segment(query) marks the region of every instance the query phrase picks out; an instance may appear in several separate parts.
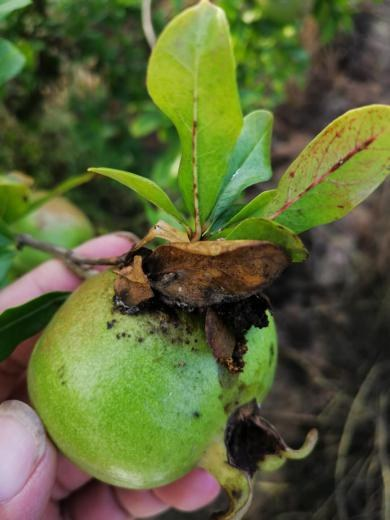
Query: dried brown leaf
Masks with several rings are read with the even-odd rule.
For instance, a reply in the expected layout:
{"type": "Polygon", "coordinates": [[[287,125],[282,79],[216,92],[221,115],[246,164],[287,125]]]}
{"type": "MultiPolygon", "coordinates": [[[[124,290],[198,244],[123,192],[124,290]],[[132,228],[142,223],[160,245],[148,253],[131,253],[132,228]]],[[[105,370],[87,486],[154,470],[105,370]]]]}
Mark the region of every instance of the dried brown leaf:
{"type": "Polygon", "coordinates": [[[151,286],[161,294],[168,302],[191,307],[207,307],[211,305],[233,301],[238,301],[257,293],[262,289],[272,283],[289,264],[289,259],[283,249],[269,242],[237,240],[238,241],[210,241],[190,243],[174,243],[158,247],[145,261],[145,270],[148,274],[151,286]]]}
{"type": "Polygon", "coordinates": [[[135,256],[132,264],[118,271],[114,271],[118,276],[114,284],[115,293],[122,303],[129,307],[136,307],[154,297],[154,294],[148,279],[143,270],[141,256],[135,256]]]}
{"type": "Polygon", "coordinates": [[[208,308],[207,310],[205,324],[205,329],[207,341],[212,350],[215,357],[220,363],[225,364],[230,359],[232,359],[233,354],[236,344],[236,340],[233,332],[224,322],[214,309],[208,308]]]}
{"type": "Polygon", "coordinates": [[[144,238],[137,243],[133,251],[136,251],[141,248],[146,246],[149,243],[158,238],[171,242],[175,243],[180,242],[188,243],[189,239],[187,233],[172,226],[161,220],[160,220],[151,228],[144,238]]]}

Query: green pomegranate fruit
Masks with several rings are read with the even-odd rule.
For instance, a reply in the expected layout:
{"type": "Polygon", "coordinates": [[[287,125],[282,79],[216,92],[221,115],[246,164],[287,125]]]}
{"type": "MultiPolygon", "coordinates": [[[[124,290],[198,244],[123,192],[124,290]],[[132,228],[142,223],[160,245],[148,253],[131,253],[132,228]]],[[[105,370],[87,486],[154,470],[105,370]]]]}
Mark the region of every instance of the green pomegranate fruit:
{"type": "Polygon", "coordinates": [[[263,12],[264,16],[270,20],[278,24],[286,24],[295,22],[310,12],[313,2],[312,0],[258,0],[263,12]]]}
{"type": "Polygon", "coordinates": [[[28,373],[28,385],[31,399],[55,443],[72,461],[95,477],[110,484],[131,488],[149,488],[170,483],[195,467],[214,439],[224,431],[228,416],[239,406],[253,399],[262,400],[272,384],[275,369],[277,343],[274,323],[270,315],[268,327],[260,329],[252,327],[246,334],[248,350],[244,357],[246,369],[238,374],[231,374],[217,363],[205,338],[204,318],[181,311],[169,313],[157,310],[134,315],[124,315],[113,309],[115,274],[106,272],[88,280],[69,298],[48,326],[33,352],[28,373]]]}
{"type": "MultiPolygon", "coordinates": [[[[93,236],[93,229],[90,222],[83,212],[68,200],[62,197],[56,197],[46,203],[41,207],[35,211],[28,214],[13,224],[12,228],[15,232],[30,234],[35,238],[52,244],[68,248],[72,248],[80,244],[89,239],[93,236]]],[[[26,247],[18,253],[14,261],[13,268],[14,275],[19,276],[30,270],[50,258],[50,255],[37,250],[26,247]]],[[[34,196],[42,196],[43,192],[37,192],[34,196]]]]}

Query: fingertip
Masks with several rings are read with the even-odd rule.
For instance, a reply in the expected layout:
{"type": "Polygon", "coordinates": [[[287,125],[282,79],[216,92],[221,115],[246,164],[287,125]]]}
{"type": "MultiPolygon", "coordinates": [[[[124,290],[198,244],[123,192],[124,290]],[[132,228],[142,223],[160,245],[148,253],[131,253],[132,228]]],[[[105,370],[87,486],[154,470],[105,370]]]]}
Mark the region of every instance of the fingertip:
{"type": "Polygon", "coordinates": [[[170,506],[182,511],[187,512],[202,508],[217,498],[220,491],[220,486],[213,476],[202,469],[197,468],[179,480],[173,483],[154,490],[155,495],[170,506]]]}
{"type": "Polygon", "coordinates": [[[170,506],[158,498],[152,491],[146,490],[128,490],[120,488],[116,488],[114,491],[122,507],[136,518],[149,518],[160,514],[166,511],[170,506]]]}
{"type": "Polygon", "coordinates": [[[56,461],[56,452],[44,433],[43,427],[38,417],[32,409],[24,403],[17,401],[6,401],[0,407],[0,518],[27,518],[36,519],[41,518],[44,510],[47,506],[55,475],[56,461]]]}
{"type": "Polygon", "coordinates": [[[46,445],[45,434],[41,423],[33,410],[29,406],[19,401],[14,400],[5,402],[0,405],[0,503],[9,501],[17,495],[23,488],[34,469],[43,455],[46,445]]]}

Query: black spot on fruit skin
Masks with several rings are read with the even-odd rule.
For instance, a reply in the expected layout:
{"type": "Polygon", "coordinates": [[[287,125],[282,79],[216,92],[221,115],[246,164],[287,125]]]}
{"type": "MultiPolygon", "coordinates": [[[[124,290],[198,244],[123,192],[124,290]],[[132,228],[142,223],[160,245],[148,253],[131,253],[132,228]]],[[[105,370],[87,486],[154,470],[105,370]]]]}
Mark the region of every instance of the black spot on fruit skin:
{"type": "Polygon", "coordinates": [[[65,372],[65,366],[63,365],[61,365],[57,371],[58,378],[61,385],[64,386],[66,385],[65,372]]]}
{"type": "Polygon", "coordinates": [[[242,495],[242,491],[238,489],[233,489],[231,492],[233,497],[237,500],[239,500],[240,499],[242,495]]]}
{"type": "Polygon", "coordinates": [[[193,417],[197,419],[201,417],[201,415],[199,411],[195,411],[194,413],[193,411],[193,417]]]}
{"type": "Polygon", "coordinates": [[[273,342],[270,346],[270,351],[269,362],[269,366],[271,366],[274,360],[275,354],[275,346],[273,342]]]}
{"type": "Polygon", "coordinates": [[[108,330],[113,328],[114,326],[117,322],[117,321],[118,320],[114,319],[110,321],[107,321],[106,326],[108,330]]]}

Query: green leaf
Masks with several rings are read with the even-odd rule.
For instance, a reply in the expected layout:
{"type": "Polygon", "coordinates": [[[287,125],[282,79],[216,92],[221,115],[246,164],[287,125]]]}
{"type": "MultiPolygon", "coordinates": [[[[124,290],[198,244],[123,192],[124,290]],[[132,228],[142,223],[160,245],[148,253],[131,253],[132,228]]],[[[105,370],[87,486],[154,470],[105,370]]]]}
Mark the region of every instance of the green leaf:
{"type": "Polygon", "coordinates": [[[159,186],[149,179],[129,172],[107,168],[97,168],[93,167],[88,169],[88,172],[95,173],[105,176],[117,181],[133,190],[148,201],[172,216],[180,222],[185,223],[185,220],[183,216],[176,208],[168,196],[159,186]]]}
{"type": "Polygon", "coordinates": [[[276,195],[277,191],[276,189],[262,192],[243,207],[233,216],[232,216],[228,222],[228,225],[239,222],[247,218],[252,217],[260,217],[264,214],[264,210],[273,199],[276,195]]]}
{"type": "Polygon", "coordinates": [[[27,213],[34,211],[43,205],[50,200],[55,197],[60,196],[75,188],[88,182],[93,179],[94,175],[91,173],[87,173],[85,174],[69,178],[54,188],[49,192],[30,203],[26,212],[27,213]]]}
{"type": "Polygon", "coordinates": [[[262,211],[262,216],[270,219],[274,219],[298,233],[339,219],[348,213],[376,189],[390,173],[390,107],[383,105],[372,105],[349,111],[337,119],[322,131],[303,151],[287,170],[279,182],[276,195],[262,211]]]}
{"type": "Polygon", "coordinates": [[[0,218],[5,224],[14,222],[19,218],[24,215],[28,208],[29,204],[28,198],[29,192],[28,186],[8,176],[0,175],[0,218]]]}
{"type": "Polygon", "coordinates": [[[248,218],[237,225],[226,229],[210,238],[213,239],[224,238],[227,240],[262,240],[271,242],[280,246],[289,254],[292,262],[302,262],[308,257],[308,253],[304,245],[298,236],[289,229],[277,223],[265,219],[257,218],[248,218]]]}
{"type": "Polygon", "coordinates": [[[27,6],[31,4],[31,0],[0,0],[0,20],[4,18],[9,14],[14,11],[27,6]]]}
{"type": "Polygon", "coordinates": [[[24,55],[10,42],[6,39],[0,38],[0,86],[18,74],[24,65],[25,61],[24,55]]]}
{"type": "Polygon", "coordinates": [[[49,322],[58,309],[68,297],[70,293],[58,292],[54,292],[45,294],[20,306],[8,309],[0,315],[0,335],[1,339],[0,348],[0,362],[7,358],[20,343],[40,332],[49,322]]]}
{"type": "Polygon", "coordinates": [[[4,282],[11,267],[14,258],[17,250],[3,247],[2,248],[0,244],[0,287],[4,286],[4,282]]]}
{"type": "Polygon", "coordinates": [[[149,63],[147,79],[148,90],[155,103],[173,122],[178,132],[182,148],[182,155],[179,173],[179,185],[187,207],[192,214],[198,230],[200,224],[205,222],[216,202],[228,165],[228,161],[241,129],[243,122],[235,76],[235,64],[231,44],[228,25],[224,12],[205,0],[178,16],[165,28],[153,50],[149,63]]]}
{"type": "Polygon", "coordinates": [[[264,110],[258,110],[248,115],[244,118],[244,125],[230,159],[229,164],[228,171],[211,218],[212,221],[221,216],[237,197],[247,188],[257,183],[269,180],[272,176],[272,172],[270,158],[270,154],[273,120],[273,114],[264,110]]]}
{"type": "MultiPolygon", "coordinates": [[[[5,245],[8,241],[8,243],[14,240],[15,236],[14,232],[13,232],[5,222],[0,219],[0,247],[5,245]]],[[[0,191],[1,193],[1,189],[0,187],[0,191]]]]}

